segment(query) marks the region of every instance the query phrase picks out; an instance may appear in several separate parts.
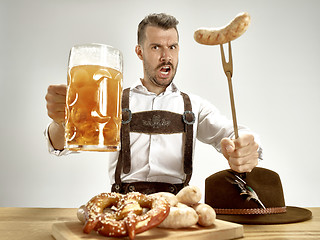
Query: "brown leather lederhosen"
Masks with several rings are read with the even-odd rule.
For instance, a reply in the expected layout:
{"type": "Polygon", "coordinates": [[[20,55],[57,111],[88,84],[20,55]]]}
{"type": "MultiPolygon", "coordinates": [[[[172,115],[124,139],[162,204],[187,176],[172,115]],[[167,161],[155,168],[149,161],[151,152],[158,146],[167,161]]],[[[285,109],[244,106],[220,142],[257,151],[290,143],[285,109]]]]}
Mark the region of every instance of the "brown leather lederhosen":
{"type": "Polygon", "coordinates": [[[121,148],[115,172],[115,184],[112,185],[112,192],[126,193],[132,191],[136,191],[148,194],[161,191],[176,193],[189,183],[192,173],[193,132],[193,124],[195,121],[195,116],[192,110],[191,102],[188,95],[182,92],[181,93],[184,103],[184,114],[180,114],[167,111],[157,110],[132,113],[129,109],[129,99],[130,89],[128,88],[123,91],[122,102],[122,115],[121,138],[121,148]],[[165,134],[180,133],[184,132],[184,172],[186,175],[184,183],[180,184],[172,184],[160,182],[143,182],[125,183],[121,182],[121,172],[129,173],[131,168],[130,141],[130,131],[135,132],[153,134],[165,134]]]}

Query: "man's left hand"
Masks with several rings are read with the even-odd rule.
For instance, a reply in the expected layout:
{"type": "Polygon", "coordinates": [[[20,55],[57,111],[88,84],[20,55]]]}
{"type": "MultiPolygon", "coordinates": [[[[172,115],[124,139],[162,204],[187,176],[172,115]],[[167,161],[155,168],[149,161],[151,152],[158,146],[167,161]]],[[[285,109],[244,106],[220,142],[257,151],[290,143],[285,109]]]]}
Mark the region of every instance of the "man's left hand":
{"type": "Polygon", "coordinates": [[[240,173],[247,172],[251,172],[253,168],[257,166],[258,160],[259,155],[257,151],[259,147],[257,143],[254,140],[254,136],[249,134],[245,134],[236,139],[223,138],[221,141],[221,151],[224,156],[228,161],[230,168],[235,171],[240,173]]]}

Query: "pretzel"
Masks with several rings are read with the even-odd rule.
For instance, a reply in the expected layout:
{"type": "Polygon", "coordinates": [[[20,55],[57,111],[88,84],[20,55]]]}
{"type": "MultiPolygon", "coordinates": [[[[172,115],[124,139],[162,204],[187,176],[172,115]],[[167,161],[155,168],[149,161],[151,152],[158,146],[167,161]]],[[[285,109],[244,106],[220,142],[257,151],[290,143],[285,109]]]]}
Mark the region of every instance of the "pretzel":
{"type": "Polygon", "coordinates": [[[230,23],[223,27],[219,28],[201,28],[195,31],[194,36],[194,38],[198,43],[206,45],[217,45],[226,43],[231,41],[234,40],[239,37],[246,31],[249,26],[250,22],[251,19],[249,14],[245,12],[237,15],[230,23]]]}
{"type": "Polygon", "coordinates": [[[135,192],[124,195],[117,193],[102,193],[92,198],[86,205],[84,209],[86,221],[83,228],[83,233],[89,233],[93,230],[104,236],[121,237],[128,236],[132,240],[136,234],[143,232],[158,225],[168,216],[170,209],[169,203],[163,198],[157,197],[153,197],[135,192]],[[151,209],[143,214],[143,208],[151,209]],[[109,209],[106,213],[105,209],[109,209]]]}

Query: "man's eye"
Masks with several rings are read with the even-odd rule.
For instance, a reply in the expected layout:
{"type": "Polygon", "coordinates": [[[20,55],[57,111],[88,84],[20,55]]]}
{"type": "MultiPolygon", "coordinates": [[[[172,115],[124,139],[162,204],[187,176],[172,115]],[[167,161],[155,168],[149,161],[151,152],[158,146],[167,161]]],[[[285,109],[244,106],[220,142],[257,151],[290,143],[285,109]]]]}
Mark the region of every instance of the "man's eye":
{"type": "Polygon", "coordinates": [[[153,45],[152,49],[156,50],[160,48],[158,46],[154,46],[153,45]]]}
{"type": "Polygon", "coordinates": [[[175,45],[173,45],[169,48],[173,50],[177,48],[175,45]]]}

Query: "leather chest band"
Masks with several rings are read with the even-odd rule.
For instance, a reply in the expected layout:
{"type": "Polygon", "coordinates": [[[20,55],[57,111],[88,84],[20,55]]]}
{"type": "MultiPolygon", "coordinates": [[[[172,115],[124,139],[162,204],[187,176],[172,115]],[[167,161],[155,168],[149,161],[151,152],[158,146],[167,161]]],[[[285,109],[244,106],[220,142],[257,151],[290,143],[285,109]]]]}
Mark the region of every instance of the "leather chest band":
{"type": "Polygon", "coordinates": [[[130,131],[133,132],[145,133],[156,134],[165,134],[180,133],[184,132],[184,123],[181,116],[183,115],[167,111],[163,111],[155,110],[156,111],[151,111],[139,112],[132,114],[132,118],[130,124],[130,131]]]}

